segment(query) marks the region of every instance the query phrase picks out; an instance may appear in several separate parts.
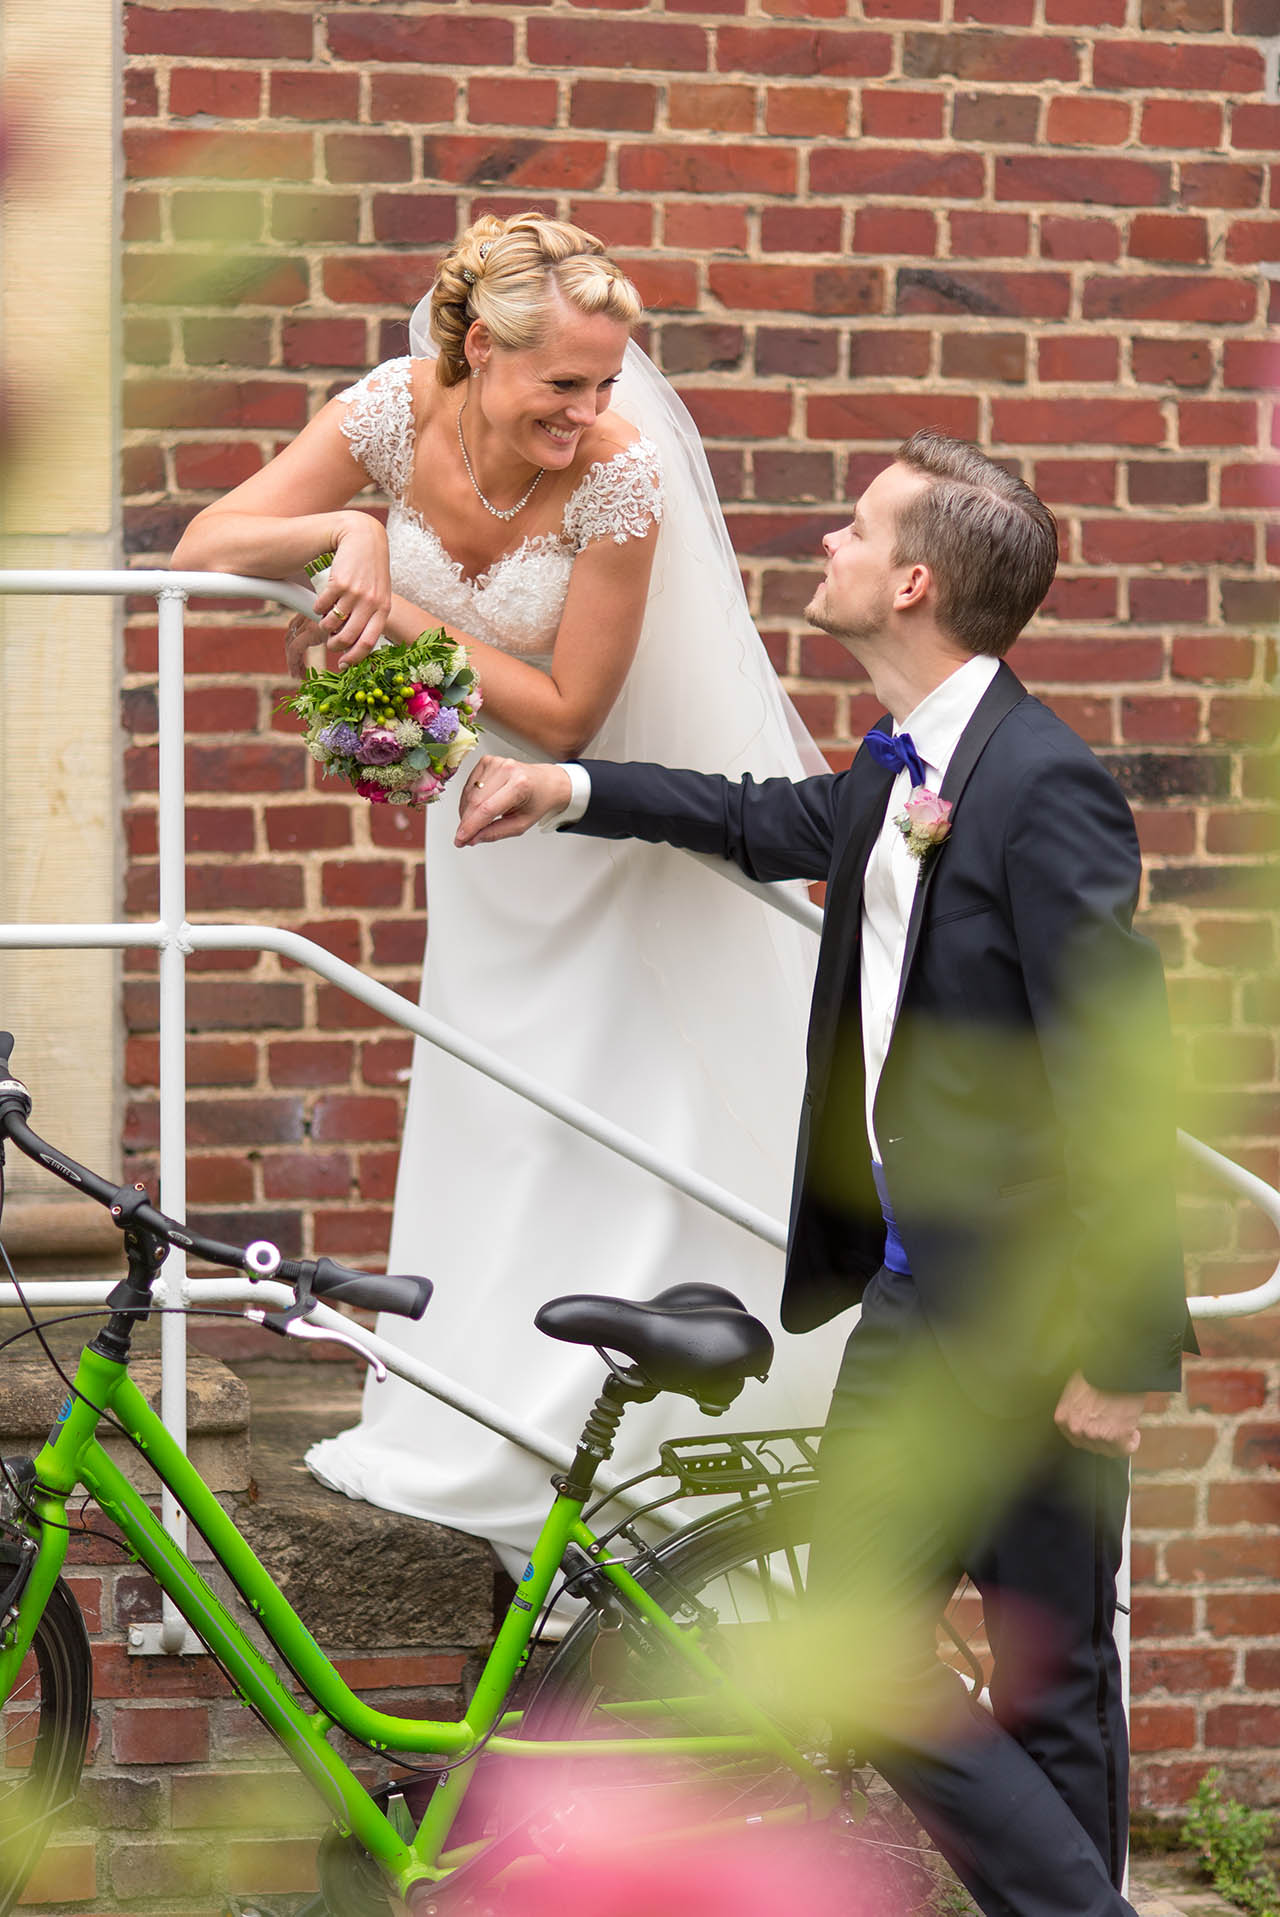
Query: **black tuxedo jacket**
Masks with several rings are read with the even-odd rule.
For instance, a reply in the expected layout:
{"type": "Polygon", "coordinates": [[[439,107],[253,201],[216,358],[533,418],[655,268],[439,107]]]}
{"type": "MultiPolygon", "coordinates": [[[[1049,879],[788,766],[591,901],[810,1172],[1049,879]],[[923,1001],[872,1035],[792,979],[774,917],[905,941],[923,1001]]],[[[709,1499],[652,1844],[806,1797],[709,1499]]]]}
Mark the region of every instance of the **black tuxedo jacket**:
{"type": "MultiPolygon", "coordinates": [[[[956,747],[941,792],[952,804],[950,835],[922,869],[911,916],[894,1029],[873,1112],[891,1200],[929,1327],[975,1399],[1014,1413],[1048,1401],[1075,1368],[1104,1390],[1177,1389],[1187,1320],[1173,1205],[1174,1123],[1168,1026],[1160,958],[1131,925],[1141,870],[1136,834],[1125,798],[1086,746],[1002,665],[956,747]]],[[[855,1303],[882,1261],[885,1239],[866,1130],[859,955],[863,872],[884,819],[891,778],[862,748],[847,773],[760,782],[590,760],[591,802],[574,831],[664,842],[729,858],[756,880],[827,880],[827,903],[809,1028],[807,1081],[794,1180],[782,1324],[803,1332],[855,1303]]]]}

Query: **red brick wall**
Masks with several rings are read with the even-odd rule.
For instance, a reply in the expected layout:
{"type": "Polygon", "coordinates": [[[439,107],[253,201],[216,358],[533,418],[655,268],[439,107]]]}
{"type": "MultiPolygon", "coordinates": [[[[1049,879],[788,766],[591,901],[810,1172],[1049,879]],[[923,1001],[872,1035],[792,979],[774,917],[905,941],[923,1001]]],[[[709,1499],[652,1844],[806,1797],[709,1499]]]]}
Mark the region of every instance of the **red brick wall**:
{"type": "MultiPolygon", "coordinates": [[[[802,627],[817,540],[904,434],[925,422],[972,437],[1025,472],[1062,517],[1064,565],[1049,603],[1014,653],[1014,665],[1111,763],[1134,801],[1150,869],[1145,923],[1166,949],[1184,1060],[1187,1122],[1274,1181],[1280,1176],[1274,920],[1264,875],[1275,841],[1277,534],[1275,279],[1280,243],[1274,0],[864,0],[669,0],[665,12],[627,4],[190,6],[156,0],[127,6],[125,520],[131,558],[163,560],[190,510],[256,468],[339,382],[405,346],[405,310],[427,286],[437,249],[474,212],[536,206],[581,220],[613,244],[649,300],[648,344],[702,425],[761,630],[833,763],[842,765],[874,707],[845,653],[802,627]]],[[[1280,1766],[1268,1755],[1280,1720],[1279,1346],[1265,1321],[1214,1331],[1190,1400],[1151,1432],[1137,1509],[1139,1801],[1166,1809],[1182,1799],[1210,1753],[1224,1757],[1251,1795],[1280,1802],[1280,1766]]],[[[247,954],[192,963],[191,1201],[209,1224],[372,1261],[384,1252],[407,1040],[329,987],[280,962],[247,954]]],[[[203,607],[192,618],[189,697],[190,877],[196,911],[292,925],[412,993],[424,935],[419,822],[318,787],[290,723],[277,719],[281,619],[203,607]]],[[[155,890],[153,621],[142,608],[129,624],[125,689],[129,909],[151,911],[155,890]]],[[[1274,1236],[1201,1190],[1189,1199],[1186,1224],[1204,1289],[1232,1288],[1271,1269],[1274,1236]]],[[[155,1141],[155,972],[142,951],[127,968],[129,1145],[145,1168],[155,1141]]]]}

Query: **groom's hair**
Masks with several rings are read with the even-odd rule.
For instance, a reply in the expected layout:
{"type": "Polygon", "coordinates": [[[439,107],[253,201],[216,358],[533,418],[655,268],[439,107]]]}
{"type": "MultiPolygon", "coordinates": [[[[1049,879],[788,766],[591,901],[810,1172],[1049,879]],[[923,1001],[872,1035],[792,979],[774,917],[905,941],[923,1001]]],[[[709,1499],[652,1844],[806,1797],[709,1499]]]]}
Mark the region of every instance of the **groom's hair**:
{"type": "Polygon", "coordinates": [[[899,511],[893,564],[927,564],[935,581],[937,622],[971,652],[1002,657],[1046,596],[1054,578],[1058,557],[1057,525],[1052,512],[1022,480],[994,462],[973,444],[923,429],[900,446],[896,461],[925,476],[931,482],[899,511]]]}

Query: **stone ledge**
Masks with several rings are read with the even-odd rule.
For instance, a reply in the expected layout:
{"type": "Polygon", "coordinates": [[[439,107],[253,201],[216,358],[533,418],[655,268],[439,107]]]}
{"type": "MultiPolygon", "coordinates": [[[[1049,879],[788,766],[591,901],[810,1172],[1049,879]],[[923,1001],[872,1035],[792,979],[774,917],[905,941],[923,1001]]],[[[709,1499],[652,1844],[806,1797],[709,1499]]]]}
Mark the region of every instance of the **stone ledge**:
{"type": "MultiPolygon", "coordinates": [[[[249,1393],[243,1383],[221,1362],[191,1352],[188,1359],[188,1453],[213,1492],[244,1492],[250,1484],[249,1393]]],[[[68,1392],[42,1352],[18,1355],[7,1353],[0,1379],[0,1454],[31,1454],[45,1442],[68,1392]]],[[[98,1431],[105,1448],[132,1484],[144,1493],[155,1490],[155,1480],[144,1458],[105,1422],[98,1431]]],[[[140,1356],[131,1361],[130,1376],[154,1409],[159,1410],[162,1370],[158,1357],[140,1356]]],[[[63,1364],[70,1376],[73,1362],[63,1364]]]]}

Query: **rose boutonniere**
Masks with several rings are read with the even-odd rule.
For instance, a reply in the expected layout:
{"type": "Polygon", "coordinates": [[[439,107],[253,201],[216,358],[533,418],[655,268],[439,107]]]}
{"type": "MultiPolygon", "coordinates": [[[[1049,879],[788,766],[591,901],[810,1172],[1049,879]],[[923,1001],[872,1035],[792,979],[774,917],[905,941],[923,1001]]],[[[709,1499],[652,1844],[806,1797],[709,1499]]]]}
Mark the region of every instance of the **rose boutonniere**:
{"type": "Polygon", "coordinates": [[[917,862],[920,880],[924,877],[932,858],[949,835],[952,804],[922,785],[914,788],[894,822],[905,838],[908,850],[917,862]]]}

